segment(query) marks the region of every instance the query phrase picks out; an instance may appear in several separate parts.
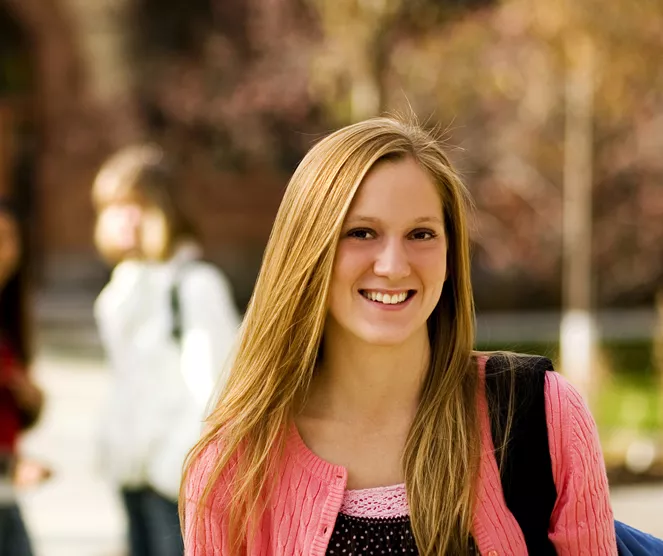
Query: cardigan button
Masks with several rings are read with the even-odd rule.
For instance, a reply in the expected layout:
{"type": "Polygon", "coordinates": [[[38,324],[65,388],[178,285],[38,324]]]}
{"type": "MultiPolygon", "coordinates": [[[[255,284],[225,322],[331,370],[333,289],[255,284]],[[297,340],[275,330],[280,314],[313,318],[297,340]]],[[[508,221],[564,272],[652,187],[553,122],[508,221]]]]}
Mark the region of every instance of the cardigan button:
{"type": "Polygon", "coordinates": [[[498,556],[498,552],[495,550],[490,550],[487,556],[498,556]]]}

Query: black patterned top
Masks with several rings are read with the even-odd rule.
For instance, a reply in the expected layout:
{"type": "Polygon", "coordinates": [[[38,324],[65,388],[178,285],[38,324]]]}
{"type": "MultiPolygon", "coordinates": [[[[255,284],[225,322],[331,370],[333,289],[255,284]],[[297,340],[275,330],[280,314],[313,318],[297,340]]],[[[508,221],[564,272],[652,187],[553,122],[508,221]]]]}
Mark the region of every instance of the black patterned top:
{"type": "MultiPolygon", "coordinates": [[[[346,490],[342,504],[326,552],[327,556],[380,555],[385,554],[419,555],[411,528],[405,485],[400,484],[392,486],[358,490],[346,490]]],[[[471,554],[478,554],[472,542],[471,554]]]]}

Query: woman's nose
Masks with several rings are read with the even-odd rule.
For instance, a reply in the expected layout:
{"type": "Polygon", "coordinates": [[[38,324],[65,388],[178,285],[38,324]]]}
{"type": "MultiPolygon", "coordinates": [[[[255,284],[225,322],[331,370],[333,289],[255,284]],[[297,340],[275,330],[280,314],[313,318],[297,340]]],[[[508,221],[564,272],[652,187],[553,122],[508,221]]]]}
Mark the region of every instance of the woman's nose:
{"type": "Polygon", "coordinates": [[[380,250],[374,263],[374,272],[377,276],[381,276],[393,281],[405,278],[410,275],[410,264],[407,251],[400,238],[386,241],[380,250]]]}

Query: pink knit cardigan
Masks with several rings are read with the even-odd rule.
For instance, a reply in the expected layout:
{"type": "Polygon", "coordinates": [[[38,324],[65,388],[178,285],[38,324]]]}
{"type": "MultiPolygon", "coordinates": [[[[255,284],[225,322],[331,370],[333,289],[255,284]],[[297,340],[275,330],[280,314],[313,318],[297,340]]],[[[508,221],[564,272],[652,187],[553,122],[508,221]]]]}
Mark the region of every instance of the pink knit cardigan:
{"type": "MultiPolygon", "coordinates": [[[[550,523],[549,536],[559,555],[617,555],[617,549],[606,474],[595,424],[581,397],[565,379],[556,373],[547,373],[545,385],[546,412],[553,474],[558,496],[550,523]]],[[[310,451],[293,426],[288,436],[281,471],[273,501],[260,522],[251,556],[324,556],[342,502],[347,480],[347,469],[326,462],[310,451]]],[[[505,505],[492,440],[486,400],[483,394],[479,396],[482,444],[482,454],[472,535],[483,556],[518,556],[528,554],[525,541],[517,522],[505,505]]],[[[226,551],[223,542],[232,508],[227,505],[229,476],[232,470],[222,473],[205,506],[202,524],[197,523],[196,506],[218,454],[218,447],[210,446],[193,466],[186,485],[185,556],[239,556],[226,551]]],[[[485,359],[479,361],[479,372],[483,380],[485,364],[485,359]]]]}

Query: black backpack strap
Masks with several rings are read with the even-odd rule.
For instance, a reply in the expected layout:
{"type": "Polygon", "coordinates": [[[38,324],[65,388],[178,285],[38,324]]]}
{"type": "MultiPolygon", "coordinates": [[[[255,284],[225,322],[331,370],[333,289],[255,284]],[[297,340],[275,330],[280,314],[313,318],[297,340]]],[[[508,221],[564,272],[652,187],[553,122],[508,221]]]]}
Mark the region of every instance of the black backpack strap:
{"type": "Polygon", "coordinates": [[[547,358],[535,356],[508,356],[498,354],[490,357],[486,364],[486,393],[488,399],[492,433],[498,464],[501,456],[500,447],[503,443],[500,437],[507,423],[509,395],[512,384],[510,365],[514,366],[515,374],[513,383],[515,404],[512,426],[501,475],[502,488],[507,506],[516,519],[524,535],[529,554],[546,556],[556,554],[554,546],[548,537],[549,524],[557,496],[552,471],[552,464],[549,450],[544,391],[546,371],[553,371],[552,362],[547,358]]]}
{"type": "Polygon", "coordinates": [[[176,343],[180,343],[182,338],[182,322],[181,307],[179,287],[179,280],[175,280],[171,286],[170,293],[171,324],[171,336],[176,343]]]}
{"type": "Polygon", "coordinates": [[[180,288],[184,276],[192,264],[196,263],[205,262],[201,259],[193,259],[181,265],[176,272],[169,292],[171,315],[171,336],[176,343],[180,343],[182,339],[183,328],[182,325],[182,310],[180,296],[180,288]]]}

